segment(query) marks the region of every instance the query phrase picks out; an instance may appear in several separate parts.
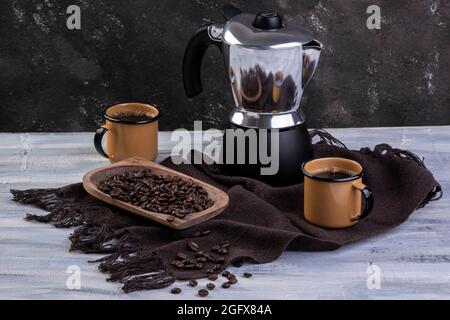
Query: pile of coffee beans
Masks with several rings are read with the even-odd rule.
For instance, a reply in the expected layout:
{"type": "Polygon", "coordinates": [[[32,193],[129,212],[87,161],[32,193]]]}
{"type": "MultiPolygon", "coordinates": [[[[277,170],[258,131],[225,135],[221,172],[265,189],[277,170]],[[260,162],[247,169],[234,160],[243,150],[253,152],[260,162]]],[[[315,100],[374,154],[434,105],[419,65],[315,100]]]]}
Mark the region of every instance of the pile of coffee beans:
{"type": "MultiPolygon", "coordinates": [[[[171,265],[178,269],[193,270],[205,270],[208,274],[207,280],[212,281],[217,281],[220,275],[226,280],[219,286],[224,289],[227,289],[238,282],[237,276],[226,270],[219,274],[225,263],[225,259],[224,255],[228,254],[232,244],[230,240],[226,240],[207,248],[203,248],[196,242],[192,240],[186,241],[186,250],[179,252],[173,257],[171,265]]],[[[208,282],[205,287],[198,290],[196,294],[200,297],[205,297],[209,295],[209,291],[216,289],[216,283],[208,282]]],[[[202,237],[210,234],[210,230],[205,230],[194,233],[191,237],[202,237]]],[[[198,280],[193,278],[186,284],[190,287],[196,287],[198,284],[198,280]]],[[[177,294],[181,292],[181,288],[174,288],[170,291],[174,294],[177,294]]],[[[253,277],[251,273],[246,272],[242,274],[244,278],[248,278],[253,277]]],[[[243,262],[239,259],[238,263],[234,264],[236,266],[241,266],[243,262]]]]}
{"type": "Polygon", "coordinates": [[[172,216],[182,219],[188,214],[205,210],[213,205],[213,201],[209,197],[206,190],[192,181],[183,179],[177,176],[165,176],[153,174],[151,169],[145,168],[144,169],[127,171],[109,176],[100,182],[99,189],[114,198],[131,204],[146,210],[170,215],[169,222],[174,220],[172,216]]]}

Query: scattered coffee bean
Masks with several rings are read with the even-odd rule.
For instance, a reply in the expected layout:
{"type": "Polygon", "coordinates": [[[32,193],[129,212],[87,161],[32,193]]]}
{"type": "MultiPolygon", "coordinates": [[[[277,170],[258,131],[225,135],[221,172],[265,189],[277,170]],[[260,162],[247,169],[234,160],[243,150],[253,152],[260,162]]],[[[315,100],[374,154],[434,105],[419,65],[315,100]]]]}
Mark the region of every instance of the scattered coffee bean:
{"type": "Polygon", "coordinates": [[[227,277],[231,274],[230,273],[229,271],[223,271],[222,274],[222,276],[227,277]]]}
{"type": "Polygon", "coordinates": [[[188,214],[205,210],[213,205],[213,201],[209,197],[207,192],[204,188],[189,180],[174,176],[169,175],[165,176],[153,174],[149,168],[127,171],[126,172],[110,175],[100,182],[99,189],[103,192],[115,198],[146,210],[170,215],[182,219],[188,214]]]}
{"type": "Polygon", "coordinates": [[[200,289],[198,292],[198,295],[201,297],[205,297],[209,294],[208,290],[204,289],[200,289]]]}
{"type": "Polygon", "coordinates": [[[224,255],[228,254],[228,249],[224,248],[220,248],[217,252],[219,254],[224,255]]]}
{"type": "Polygon", "coordinates": [[[238,282],[237,278],[234,277],[234,278],[229,279],[228,281],[231,285],[237,283],[238,282]]]}
{"type": "Polygon", "coordinates": [[[178,294],[182,292],[182,290],[180,288],[176,287],[174,288],[172,288],[171,291],[172,294],[178,294]]]}
{"type": "Polygon", "coordinates": [[[212,290],[216,287],[215,284],[211,283],[209,283],[206,285],[207,289],[212,290]]]}
{"type": "Polygon", "coordinates": [[[248,272],[246,272],[242,275],[246,278],[251,278],[252,276],[252,274],[248,272]]]}
{"type": "Polygon", "coordinates": [[[166,221],[172,223],[170,222],[174,222],[175,218],[172,216],[170,216],[166,218],[166,221]]]}
{"type": "Polygon", "coordinates": [[[197,280],[193,279],[191,279],[188,284],[190,287],[194,287],[197,286],[198,283],[197,280]]]}
{"type": "Polygon", "coordinates": [[[194,264],[188,263],[190,264],[185,264],[184,267],[184,269],[191,269],[195,267],[195,264],[194,264]]]}
{"type": "Polygon", "coordinates": [[[208,276],[208,279],[212,281],[214,281],[218,279],[218,275],[216,274],[212,274],[208,276]]]}
{"type": "Polygon", "coordinates": [[[196,252],[200,249],[198,244],[192,241],[189,241],[187,245],[189,249],[195,252],[196,252]]]}
{"type": "Polygon", "coordinates": [[[214,272],[214,270],[212,269],[208,269],[206,270],[207,274],[213,274],[214,272]]]}
{"type": "Polygon", "coordinates": [[[213,251],[217,251],[221,249],[219,245],[214,245],[216,246],[213,246],[211,250],[213,251]]]}
{"type": "Polygon", "coordinates": [[[216,271],[221,269],[221,264],[215,264],[213,267],[214,271],[215,269],[216,271]]]}
{"type": "Polygon", "coordinates": [[[237,277],[233,274],[229,273],[227,276],[228,281],[229,280],[237,277]]]}
{"type": "Polygon", "coordinates": [[[183,262],[181,261],[174,261],[173,265],[178,268],[183,268],[185,266],[183,262]]]}
{"type": "Polygon", "coordinates": [[[225,289],[230,288],[230,283],[229,282],[225,282],[223,283],[222,283],[221,287],[225,289]]]}
{"type": "Polygon", "coordinates": [[[199,262],[204,263],[208,260],[204,257],[200,257],[196,259],[198,263],[199,262]]]}

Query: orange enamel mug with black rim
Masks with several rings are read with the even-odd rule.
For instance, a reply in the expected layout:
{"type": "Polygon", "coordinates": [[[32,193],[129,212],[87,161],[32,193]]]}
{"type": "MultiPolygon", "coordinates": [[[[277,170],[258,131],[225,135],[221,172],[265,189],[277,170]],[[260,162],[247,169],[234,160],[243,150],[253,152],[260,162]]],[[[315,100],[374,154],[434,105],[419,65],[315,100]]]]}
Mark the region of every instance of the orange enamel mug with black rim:
{"type": "Polygon", "coordinates": [[[124,103],[111,106],[104,111],[103,116],[105,123],[95,132],[94,143],[95,147],[98,153],[114,162],[137,156],[153,161],[156,159],[158,146],[158,121],[161,115],[160,110],[152,105],[141,103],[124,103]],[[138,121],[134,121],[119,119],[118,114],[137,112],[148,114],[148,118],[138,121]],[[102,140],[105,135],[105,150],[102,145],[102,140]]]}
{"type": "Polygon", "coordinates": [[[309,223],[326,228],[334,229],[350,227],[368,215],[373,208],[374,200],[372,193],[362,181],[363,171],[362,167],[358,162],[348,159],[336,157],[314,159],[301,165],[304,176],[304,217],[309,223]],[[345,172],[347,176],[340,178],[334,178],[324,177],[323,172],[345,172]]]}

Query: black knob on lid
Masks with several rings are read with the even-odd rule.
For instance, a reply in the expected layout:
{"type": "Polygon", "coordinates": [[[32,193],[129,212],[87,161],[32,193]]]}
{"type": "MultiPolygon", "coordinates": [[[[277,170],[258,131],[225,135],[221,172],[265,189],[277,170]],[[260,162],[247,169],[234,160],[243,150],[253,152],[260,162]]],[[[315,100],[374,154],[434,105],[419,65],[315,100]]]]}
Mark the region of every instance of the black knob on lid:
{"type": "Polygon", "coordinates": [[[277,13],[272,13],[274,12],[266,13],[261,13],[257,14],[252,25],[256,28],[265,30],[278,29],[282,28],[283,26],[283,22],[281,16],[277,13]]]}

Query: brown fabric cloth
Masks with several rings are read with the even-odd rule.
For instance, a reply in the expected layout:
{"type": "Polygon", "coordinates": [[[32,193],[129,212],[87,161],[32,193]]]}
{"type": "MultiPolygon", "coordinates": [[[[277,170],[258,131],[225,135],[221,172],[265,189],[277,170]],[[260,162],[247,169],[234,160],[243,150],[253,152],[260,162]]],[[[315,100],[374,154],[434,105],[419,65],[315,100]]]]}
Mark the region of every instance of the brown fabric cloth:
{"type": "Polygon", "coordinates": [[[177,232],[134,216],[104,204],[88,195],[79,183],[57,189],[11,190],[15,201],[34,205],[52,212],[45,216],[27,215],[27,219],[52,223],[57,227],[77,227],[70,237],[72,250],[79,250],[89,253],[109,253],[106,257],[100,260],[100,270],[112,274],[109,280],[124,283],[123,290],[127,292],[136,290],[160,288],[170,285],[174,280],[206,276],[205,270],[180,271],[169,264],[179,251],[188,252],[185,245],[197,231],[210,230],[211,234],[194,239],[202,248],[209,248],[225,240],[231,240],[230,252],[222,269],[228,264],[246,260],[258,263],[266,263],[277,259],[285,249],[315,251],[336,249],[345,244],[366,238],[394,227],[405,221],[414,210],[441,196],[441,187],[417,156],[407,151],[395,149],[385,144],[379,145],[372,151],[367,148],[356,151],[347,150],[341,143],[323,131],[315,131],[313,135],[319,134],[321,141],[313,146],[316,158],[330,156],[344,157],[358,161],[365,169],[364,182],[373,191],[375,202],[372,213],[353,227],[339,230],[329,230],[306,223],[303,214],[303,183],[284,187],[272,187],[254,179],[221,175],[215,167],[203,165],[173,165],[169,159],[163,160],[164,165],[215,185],[227,192],[230,198],[229,207],[217,217],[191,229],[177,232]]]}

